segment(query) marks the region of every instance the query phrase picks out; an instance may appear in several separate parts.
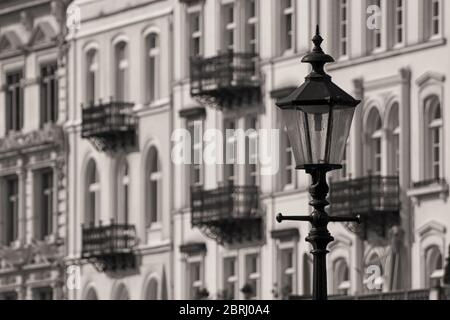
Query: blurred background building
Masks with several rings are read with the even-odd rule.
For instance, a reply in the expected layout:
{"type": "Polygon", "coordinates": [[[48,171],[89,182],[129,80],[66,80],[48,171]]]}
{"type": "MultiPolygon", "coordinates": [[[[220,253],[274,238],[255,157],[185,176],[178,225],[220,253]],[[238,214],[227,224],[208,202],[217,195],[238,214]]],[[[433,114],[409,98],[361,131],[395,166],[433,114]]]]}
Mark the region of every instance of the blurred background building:
{"type": "Polygon", "coordinates": [[[312,292],[312,261],[309,244],[303,241],[309,230],[307,224],[290,223],[276,224],[277,213],[309,214],[309,177],[296,169],[292,151],[275,101],[291,92],[309,71],[299,60],[309,51],[316,24],[320,24],[324,50],[337,60],[327,68],[335,83],[363,101],[356,114],[342,169],[330,176],[330,213],[336,215],[361,214],[363,225],[330,225],[335,240],[328,248],[328,290],[333,296],[399,299],[428,299],[432,288],[442,284],[450,238],[447,230],[450,226],[448,195],[450,142],[445,131],[450,125],[445,106],[450,95],[447,77],[450,70],[450,54],[447,40],[450,30],[444,18],[450,16],[450,7],[441,0],[164,0],[82,0],[66,1],[3,1],[0,5],[0,63],[1,73],[0,110],[1,240],[0,290],[3,298],[133,299],[265,299],[308,298],[312,292]],[[208,136],[211,128],[223,133],[224,141],[213,150],[220,163],[175,164],[171,159],[176,128],[191,133],[186,154],[193,161],[201,158],[209,141],[222,142],[218,135],[208,136]],[[269,154],[280,170],[269,175],[258,160],[267,144],[260,129],[281,129],[275,149],[269,154]],[[79,286],[71,291],[64,286],[67,266],[79,267],[79,286]],[[246,129],[245,144],[241,147],[236,136],[226,135],[226,129],[246,129]],[[65,10],[69,13],[67,20],[79,22],[76,28],[66,28],[65,10]]]}

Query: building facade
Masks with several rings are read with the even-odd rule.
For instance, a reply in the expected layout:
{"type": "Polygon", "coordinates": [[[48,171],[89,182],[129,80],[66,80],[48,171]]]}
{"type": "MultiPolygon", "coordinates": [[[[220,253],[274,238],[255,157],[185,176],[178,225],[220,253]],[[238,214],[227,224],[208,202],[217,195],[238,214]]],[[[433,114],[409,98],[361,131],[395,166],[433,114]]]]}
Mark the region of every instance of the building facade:
{"type": "Polygon", "coordinates": [[[172,127],[171,108],[171,55],[173,43],[171,37],[173,7],[170,1],[138,0],[131,5],[123,1],[72,1],[72,9],[80,12],[80,28],[68,36],[69,50],[69,72],[72,76],[69,87],[70,97],[67,127],[68,140],[71,147],[68,173],[74,178],[69,181],[69,209],[71,214],[68,220],[68,264],[81,267],[81,281],[79,290],[70,291],[70,299],[165,299],[172,295],[171,279],[173,272],[172,254],[171,205],[172,201],[171,184],[172,176],[169,139],[172,127]]]}
{"type": "Polygon", "coordinates": [[[1,72],[0,107],[0,241],[0,300],[21,299],[36,299],[40,300],[61,299],[65,297],[64,274],[65,276],[64,258],[66,254],[67,182],[66,168],[67,162],[67,147],[63,128],[67,115],[66,65],[64,33],[66,3],[62,1],[3,1],[0,7],[0,68],[1,72]]]}

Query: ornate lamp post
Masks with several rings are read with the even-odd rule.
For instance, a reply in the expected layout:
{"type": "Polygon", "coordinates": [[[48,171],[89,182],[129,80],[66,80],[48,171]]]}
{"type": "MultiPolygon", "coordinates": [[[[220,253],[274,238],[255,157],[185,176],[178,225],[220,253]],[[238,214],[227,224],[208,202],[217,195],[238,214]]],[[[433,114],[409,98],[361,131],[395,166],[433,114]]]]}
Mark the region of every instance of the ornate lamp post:
{"type": "Polygon", "coordinates": [[[334,240],[327,228],[329,222],[359,222],[359,217],[330,217],[324,209],[330,204],[326,199],[329,189],[326,178],[327,172],[342,168],[341,164],[355,109],[360,102],[352,97],[332,82],[330,77],[324,70],[324,64],[335,61],[332,57],[324,53],[321,47],[322,39],[317,25],[316,34],[312,40],[315,46],[312,51],[303,58],[302,62],[312,64],[312,70],[303,84],[287,97],[279,100],[276,104],[282,111],[298,170],[304,170],[312,176],[312,185],[310,189],[312,200],[310,204],[315,210],[308,216],[293,216],[287,217],[280,214],[276,217],[279,223],[285,220],[310,222],[312,227],[306,240],[313,245],[313,300],[327,300],[326,257],[327,245],[334,240]]]}

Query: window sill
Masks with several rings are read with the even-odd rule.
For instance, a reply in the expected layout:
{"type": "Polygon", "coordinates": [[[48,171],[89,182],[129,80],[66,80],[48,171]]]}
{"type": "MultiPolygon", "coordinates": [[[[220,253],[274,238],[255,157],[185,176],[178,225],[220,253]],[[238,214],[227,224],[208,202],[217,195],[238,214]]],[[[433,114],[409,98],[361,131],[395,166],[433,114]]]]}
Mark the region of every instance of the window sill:
{"type": "Polygon", "coordinates": [[[411,189],[407,192],[407,196],[412,199],[414,205],[420,206],[421,202],[427,199],[434,199],[439,198],[444,201],[446,201],[449,195],[449,186],[447,182],[443,179],[439,181],[431,181],[427,183],[418,183],[411,189]]]}

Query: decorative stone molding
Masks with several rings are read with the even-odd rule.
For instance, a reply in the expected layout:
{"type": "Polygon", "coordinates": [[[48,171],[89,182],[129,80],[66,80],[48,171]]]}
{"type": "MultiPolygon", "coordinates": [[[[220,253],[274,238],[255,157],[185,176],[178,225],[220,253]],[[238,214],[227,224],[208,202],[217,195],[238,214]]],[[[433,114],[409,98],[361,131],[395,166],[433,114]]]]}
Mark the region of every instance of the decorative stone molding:
{"type": "Polygon", "coordinates": [[[428,198],[439,198],[443,201],[446,201],[449,195],[449,187],[448,183],[444,180],[432,182],[431,180],[429,184],[421,184],[419,183],[414,187],[407,192],[407,196],[411,198],[412,201],[415,206],[420,206],[421,202],[428,198]]]}
{"type": "Polygon", "coordinates": [[[18,151],[23,151],[35,147],[39,147],[47,145],[54,146],[62,146],[64,142],[64,137],[62,128],[59,126],[54,125],[50,126],[46,126],[45,128],[28,133],[17,132],[13,132],[9,133],[6,137],[0,140],[0,153],[4,153],[18,151]]]}

